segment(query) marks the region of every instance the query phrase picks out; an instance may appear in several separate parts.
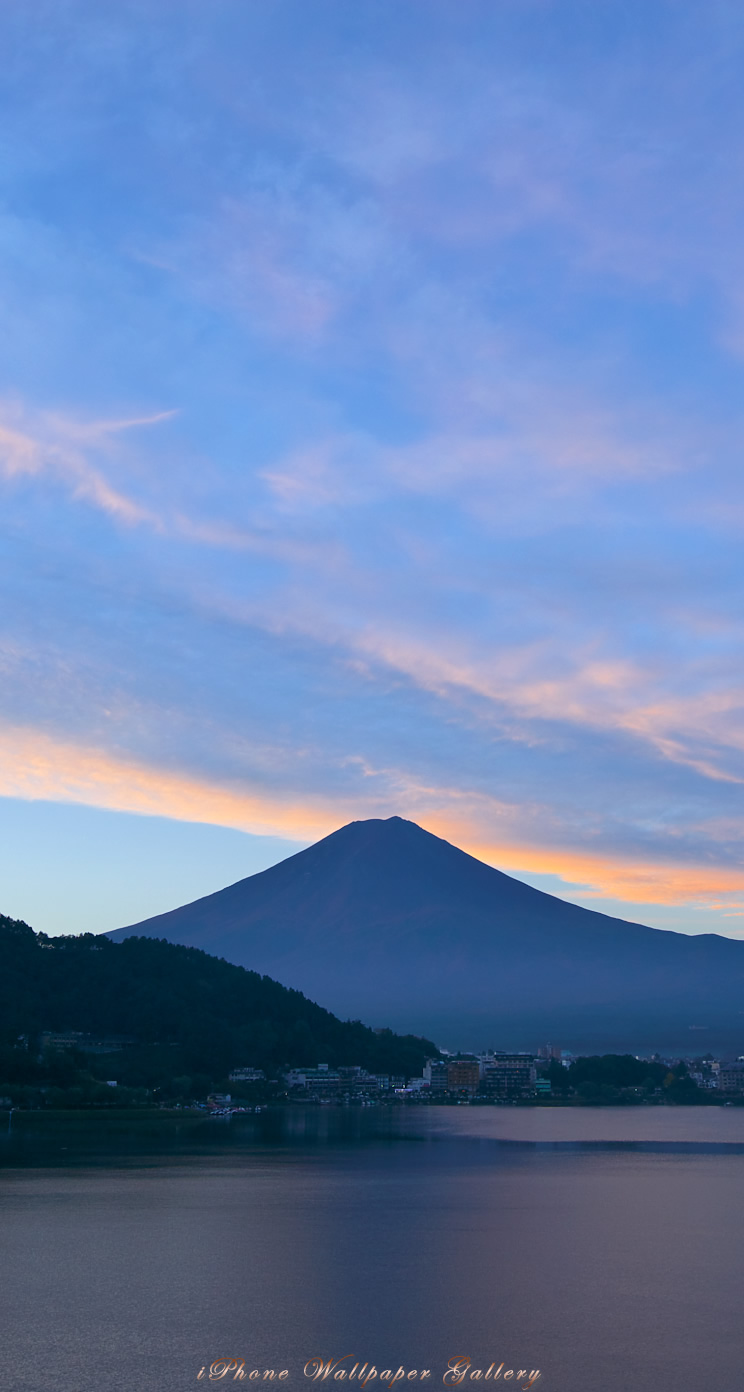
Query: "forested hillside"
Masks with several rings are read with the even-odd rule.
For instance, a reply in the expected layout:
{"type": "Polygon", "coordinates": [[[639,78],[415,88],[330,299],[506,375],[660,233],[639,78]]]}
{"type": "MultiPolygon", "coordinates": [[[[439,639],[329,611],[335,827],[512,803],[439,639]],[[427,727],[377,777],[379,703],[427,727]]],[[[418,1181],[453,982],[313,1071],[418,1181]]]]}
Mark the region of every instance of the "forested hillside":
{"type": "Polygon", "coordinates": [[[261,1068],[271,1077],[282,1065],[359,1064],[373,1072],[420,1074],[426,1058],[438,1053],[432,1041],[373,1030],[358,1022],[344,1022],[300,994],[270,979],[199,951],[150,938],[130,938],[120,944],[92,934],[53,938],[33,931],[26,923],[0,915],[0,1094],[24,1088],[83,1087],[82,1076],[103,1080],[114,1077],[121,1086],[158,1089],[162,1095],[189,1096],[224,1082],[230,1069],[246,1065],[261,1068]],[[44,1032],[77,1031],[93,1040],[127,1042],[111,1053],[44,1048],[44,1032]]]}

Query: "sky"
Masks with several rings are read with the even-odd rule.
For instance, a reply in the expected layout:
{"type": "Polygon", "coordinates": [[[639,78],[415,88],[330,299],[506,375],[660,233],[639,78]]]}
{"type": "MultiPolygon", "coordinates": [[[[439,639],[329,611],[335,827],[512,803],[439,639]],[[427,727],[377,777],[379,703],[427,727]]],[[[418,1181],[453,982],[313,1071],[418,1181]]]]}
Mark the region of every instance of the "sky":
{"type": "Polygon", "coordinates": [[[49,932],[103,931],[167,909],[269,865],[353,819],[403,815],[529,883],[588,906],[663,928],[744,936],[744,570],[744,12],[737,0],[467,0],[94,0],[5,0],[0,18],[0,909],[49,932]]]}

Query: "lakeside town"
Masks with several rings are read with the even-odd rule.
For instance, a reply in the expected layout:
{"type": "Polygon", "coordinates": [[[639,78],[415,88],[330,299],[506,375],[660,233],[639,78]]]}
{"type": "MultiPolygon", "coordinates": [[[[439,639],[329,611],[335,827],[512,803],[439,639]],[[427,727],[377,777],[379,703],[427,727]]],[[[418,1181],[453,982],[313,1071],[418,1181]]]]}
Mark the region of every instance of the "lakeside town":
{"type": "MultiPolygon", "coordinates": [[[[0,1089],[0,1109],[115,1108],[197,1109],[210,1115],[223,1116],[285,1104],[324,1106],[457,1105],[744,1105],[744,1055],[730,1058],[619,1054],[577,1055],[550,1043],[533,1052],[496,1050],[477,1053],[438,1051],[425,1059],[421,1073],[375,1070],[360,1064],[312,1064],[263,1068],[247,1064],[211,1074],[168,1077],[161,1072],[159,1085],[133,1084],[133,1068],[143,1053],[132,1036],[46,1030],[36,1037],[20,1036],[12,1052],[17,1078],[0,1089]]],[[[155,1046],[163,1054],[176,1053],[168,1046],[155,1046]]]]}
{"type": "Polygon", "coordinates": [[[221,1113],[238,1107],[240,1090],[274,1087],[277,1100],[333,1105],[375,1105],[394,1102],[422,1104],[489,1105],[544,1102],[603,1103],[724,1103],[744,1100],[744,1055],[736,1059],[639,1057],[628,1055],[575,1056],[550,1044],[533,1053],[488,1052],[470,1055],[453,1055],[427,1060],[421,1076],[411,1077],[373,1074],[359,1066],[330,1068],[327,1064],[289,1069],[270,1081],[261,1070],[249,1067],[233,1069],[228,1077],[236,1092],[210,1095],[208,1109],[221,1113]]]}

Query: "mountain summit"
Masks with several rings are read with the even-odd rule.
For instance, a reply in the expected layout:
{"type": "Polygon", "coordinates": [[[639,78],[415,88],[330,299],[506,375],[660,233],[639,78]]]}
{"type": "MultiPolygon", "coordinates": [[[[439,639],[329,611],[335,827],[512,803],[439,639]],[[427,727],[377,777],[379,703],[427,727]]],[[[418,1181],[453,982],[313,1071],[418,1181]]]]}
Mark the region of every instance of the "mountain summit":
{"type": "Polygon", "coordinates": [[[573,1049],[671,1050],[692,1054],[727,1048],[744,1049],[744,943],[710,934],[693,936],[658,930],[579,907],[533,888],[489,866],[407,820],[397,817],[352,822],[310,847],[263,871],[193,903],[108,934],[115,940],[141,934],[195,947],[278,979],[345,1018],[426,1034],[445,1047],[530,1047],[547,1038],[573,1049]]]}

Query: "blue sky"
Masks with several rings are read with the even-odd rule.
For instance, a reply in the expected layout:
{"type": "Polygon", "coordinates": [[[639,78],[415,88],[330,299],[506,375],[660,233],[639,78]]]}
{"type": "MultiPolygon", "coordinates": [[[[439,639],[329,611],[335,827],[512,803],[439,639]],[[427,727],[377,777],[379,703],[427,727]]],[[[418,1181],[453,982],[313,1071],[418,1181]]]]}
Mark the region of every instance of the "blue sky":
{"type": "Polygon", "coordinates": [[[0,828],[1,908],[50,931],[114,927],[222,886],[356,818],[402,814],[529,881],[583,903],[665,927],[744,934],[744,675],[742,671],[744,480],[744,14],[737,3],[426,0],[270,0],[7,3],[0,13],[0,500],[0,828]]]}

